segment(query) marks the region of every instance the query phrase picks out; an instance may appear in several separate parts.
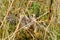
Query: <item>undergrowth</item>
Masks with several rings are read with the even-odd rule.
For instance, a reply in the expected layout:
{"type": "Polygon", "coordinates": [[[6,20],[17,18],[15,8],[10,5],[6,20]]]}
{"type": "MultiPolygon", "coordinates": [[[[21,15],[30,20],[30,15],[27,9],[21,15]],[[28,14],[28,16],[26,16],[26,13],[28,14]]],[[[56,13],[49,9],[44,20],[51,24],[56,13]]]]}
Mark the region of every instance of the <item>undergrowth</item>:
{"type": "Polygon", "coordinates": [[[57,1],[52,0],[54,1],[50,0],[0,0],[0,40],[60,40],[60,16],[59,11],[60,11],[58,7],[59,4],[57,4],[57,1]]]}

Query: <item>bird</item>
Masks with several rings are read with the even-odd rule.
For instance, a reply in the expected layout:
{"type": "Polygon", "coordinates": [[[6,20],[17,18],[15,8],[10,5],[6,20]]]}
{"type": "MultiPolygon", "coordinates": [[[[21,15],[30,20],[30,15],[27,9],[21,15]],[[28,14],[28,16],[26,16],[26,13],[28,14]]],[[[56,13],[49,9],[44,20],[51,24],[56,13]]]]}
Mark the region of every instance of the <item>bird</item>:
{"type": "Polygon", "coordinates": [[[36,22],[34,21],[36,21],[35,14],[31,14],[30,16],[29,14],[30,21],[36,22]]]}

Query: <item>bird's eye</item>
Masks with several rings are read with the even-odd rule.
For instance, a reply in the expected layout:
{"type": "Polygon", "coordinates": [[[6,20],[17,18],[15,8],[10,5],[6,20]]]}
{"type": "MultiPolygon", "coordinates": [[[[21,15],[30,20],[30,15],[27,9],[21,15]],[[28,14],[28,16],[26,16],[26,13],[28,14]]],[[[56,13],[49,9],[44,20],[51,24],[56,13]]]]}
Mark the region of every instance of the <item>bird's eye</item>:
{"type": "Polygon", "coordinates": [[[1,21],[0,24],[1,26],[1,21]]]}

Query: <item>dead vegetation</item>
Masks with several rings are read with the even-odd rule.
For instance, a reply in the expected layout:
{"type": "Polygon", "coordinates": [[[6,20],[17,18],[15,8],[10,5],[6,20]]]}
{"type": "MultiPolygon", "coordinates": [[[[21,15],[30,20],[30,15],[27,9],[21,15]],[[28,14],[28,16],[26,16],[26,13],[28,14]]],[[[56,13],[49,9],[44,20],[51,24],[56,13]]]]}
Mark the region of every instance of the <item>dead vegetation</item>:
{"type": "Polygon", "coordinates": [[[59,13],[60,10],[60,6],[59,8],[60,5],[59,0],[0,0],[0,40],[60,40],[60,11],[59,13]]]}

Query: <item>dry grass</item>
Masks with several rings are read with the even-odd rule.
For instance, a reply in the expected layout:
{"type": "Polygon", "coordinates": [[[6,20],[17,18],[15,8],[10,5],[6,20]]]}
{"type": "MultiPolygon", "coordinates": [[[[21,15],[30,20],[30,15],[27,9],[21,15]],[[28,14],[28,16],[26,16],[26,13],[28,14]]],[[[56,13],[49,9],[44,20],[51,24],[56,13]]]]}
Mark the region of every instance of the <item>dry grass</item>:
{"type": "Polygon", "coordinates": [[[60,31],[59,33],[60,29],[60,18],[59,11],[60,11],[58,7],[59,5],[58,1],[54,1],[54,0],[53,1],[51,0],[47,1],[49,0],[0,0],[0,40],[60,40],[60,31]]]}

